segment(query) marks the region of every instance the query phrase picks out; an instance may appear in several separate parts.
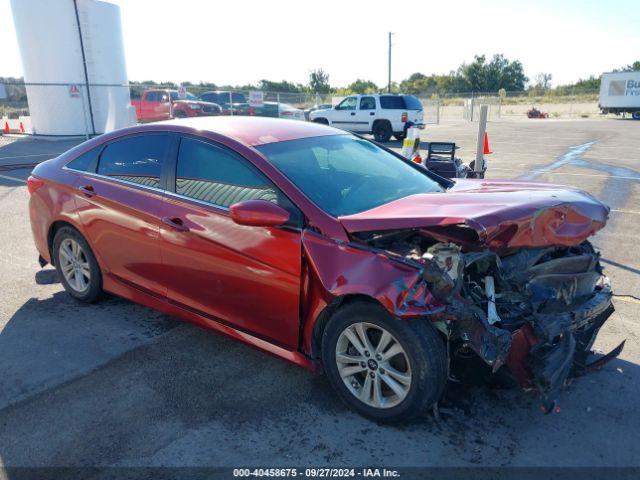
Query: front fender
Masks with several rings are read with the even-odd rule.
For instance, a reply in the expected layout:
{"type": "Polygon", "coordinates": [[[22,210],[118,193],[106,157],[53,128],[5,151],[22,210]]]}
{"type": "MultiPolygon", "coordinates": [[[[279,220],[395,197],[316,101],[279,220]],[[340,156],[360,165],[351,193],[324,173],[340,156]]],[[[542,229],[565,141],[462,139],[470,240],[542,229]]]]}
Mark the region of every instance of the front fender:
{"type": "Polygon", "coordinates": [[[415,318],[439,311],[443,308],[427,288],[422,276],[422,270],[416,267],[393,259],[383,253],[332,240],[310,231],[304,231],[302,238],[303,252],[306,262],[304,302],[303,331],[302,345],[305,352],[311,353],[314,328],[322,311],[337,298],[356,295],[369,297],[379,303],[396,318],[415,318]]]}

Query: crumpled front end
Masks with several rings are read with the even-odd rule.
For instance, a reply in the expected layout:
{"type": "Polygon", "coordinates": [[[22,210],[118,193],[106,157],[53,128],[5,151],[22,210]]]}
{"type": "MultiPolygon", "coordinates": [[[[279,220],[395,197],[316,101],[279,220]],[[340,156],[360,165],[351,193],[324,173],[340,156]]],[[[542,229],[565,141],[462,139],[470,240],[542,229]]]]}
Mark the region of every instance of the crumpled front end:
{"type": "MultiPolygon", "coordinates": [[[[484,341],[496,346],[492,349],[481,343],[471,347],[484,353],[483,360],[497,367],[505,363],[523,388],[536,388],[541,395],[543,408],[547,413],[554,408],[559,394],[570,375],[578,375],[603,364],[603,359],[594,364],[588,364],[591,349],[600,328],[613,312],[612,293],[607,277],[603,275],[598,255],[588,241],[577,246],[526,249],[501,257],[493,253],[464,255],[465,269],[465,298],[486,313],[486,322],[493,328],[484,332],[484,341]],[[504,339],[508,334],[511,340],[506,350],[504,339]]],[[[621,351],[622,345],[606,358],[611,359],[621,351]]]]}
{"type": "MultiPolygon", "coordinates": [[[[522,388],[539,391],[544,412],[554,411],[558,396],[570,376],[579,375],[598,367],[621,352],[624,342],[612,352],[593,363],[589,363],[591,348],[600,328],[613,312],[612,291],[599,263],[599,255],[587,240],[573,246],[556,246],[513,249],[498,253],[487,248],[477,251],[464,250],[456,243],[435,240],[428,230],[413,229],[360,235],[360,239],[375,248],[379,248],[419,265],[421,279],[432,300],[426,315],[447,338],[453,352],[473,351],[495,371],[505,365],[522,388]]],[[[405,301],[410,304],[416,300],[409,294],[405,301]]],[[[413,292],[422,292],[418,286],[414,286],[413,292]]]]}

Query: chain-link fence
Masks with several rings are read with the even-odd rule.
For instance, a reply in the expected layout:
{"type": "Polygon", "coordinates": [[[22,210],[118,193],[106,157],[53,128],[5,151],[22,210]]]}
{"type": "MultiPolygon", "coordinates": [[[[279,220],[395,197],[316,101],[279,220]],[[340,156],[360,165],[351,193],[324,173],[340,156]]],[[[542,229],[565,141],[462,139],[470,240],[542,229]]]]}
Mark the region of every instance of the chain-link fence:
{"type": "MultiPolygon", "coordinates": [[[[332,107],[345,96],[304,92],[262,92],[262,103],[249,104],[250,91],[237,89],[229,90],[214,89],[206,85],[186,85],[180,88],[173,84],[139,83],[124,85],[58,83],[54,84],[30,83],[0,80],[0,133],[32,133],[42,135],[79,135],[92,136],[138,122],[149,122],[184,116],[221,115],[258,115],[306,120],[314,109],[332,107]],[[210,107],[211,102],[219,105],[220,109],[210,107]]],[[[488,93],[469,92],[434,95],[416,94],[424,106],[424,123],[437,124],[443,121],[459,120],[476,121],[480,105],[489,105],[489,120],[513,117],[526,118],[528,109],[535,108],[553,118],[573,118],[599,115],[597,91],[562,96],[534,95],[530,92],[503,92],[488,93]]]]}
{"type": "Polygon", "coordinates": [[[599,91],[593,91],[567,94],[563,95],[543,94],[527,91],[518,92],[495,92],[479,93],[475,92],[453,93],[425,96],[420,94],[416,95],[425,106],[425,123],[440,123],[440,121],[447,121],[464,119],[470,121],[476,121],[480,105],[485,104],[489,106],[489,120],[516,118],[526,118],[528,111],[534,108],[546,114],[551,118],[587,118],[596,116],[600,114],[598,103],[599,91]],[[430,107],[426,106],[430,101],[430,107]]]}
{"type": "Polygon", "coordinates": [[[599,101],[599,91],[588,91],[576,92],[575,90],[563,95],[544,94],[533,92],[506,92],[501,100],[502,106],[501,111],[501,115],[505,117],[511,117],[526,116],[528,110],[534,108],[546,114],[551,118],[589,118],[600,114],[601,112],[598,105],[599,101]]]}
{"type": "Polygon", "coordinates": [[[262,92],[262,102],[249,104],[250,90],[217,90],[207,86],[191,85],[182,88],[168,84],[138,84],[120,85],[69,83],[32,83],[0,81],[0,133],[29,133],[47,136],[91,136],[129,125],[181,117],[213,115],[246,115],[267,116],[305,120],[313,109],[331,107],[334,103],[333,95],[303,92],[262,92]]]}

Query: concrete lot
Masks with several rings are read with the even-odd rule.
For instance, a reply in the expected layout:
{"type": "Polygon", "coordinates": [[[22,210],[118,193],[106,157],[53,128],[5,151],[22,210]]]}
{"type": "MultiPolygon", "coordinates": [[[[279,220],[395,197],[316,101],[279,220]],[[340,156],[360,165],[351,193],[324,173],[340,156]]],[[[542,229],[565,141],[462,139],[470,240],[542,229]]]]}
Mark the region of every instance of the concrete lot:
{"type": "MultiPolygon", "coordinates": [[[[64,293],[51,267],[40,271],[28,221],[25,180],[29,170],[0,170],[0,316],[0,465],[11,466],[156,466],[383,465],[406,466],[640,466],[640,415],[636,409],[640,391],[640,256],[636,249],[640,235],[640,122],[620,120],[548,120],[504,120],[488,124],[491,146],[495,152],[489,159],[489,178],[522,178],[576,185],[592,193],[612,207],[611,221],[594,240],[616,292],[616,313],[602,331],[595,347],[607,351],[626,337],[625,351],[600,372],[579,379],[562,394],[560,414],[544,416],[539,412],[536,399],[516,390],[496,390],[484,385],[455,385],[448,394],[439,423],[430,415],[409,425],[379,426],[349,411],[332,393],[327,381],[265,354],[123,300],[111,298],[91,307],[78,304],[64,293]]],[[[40,161],[69,147],[72,142],[16,141],[0,137],[0,165],[40,161]]],[[[465,161],[474,157],[476,124],[457,122],[428,127],[423,140],[455,140],[465,161]]]]}

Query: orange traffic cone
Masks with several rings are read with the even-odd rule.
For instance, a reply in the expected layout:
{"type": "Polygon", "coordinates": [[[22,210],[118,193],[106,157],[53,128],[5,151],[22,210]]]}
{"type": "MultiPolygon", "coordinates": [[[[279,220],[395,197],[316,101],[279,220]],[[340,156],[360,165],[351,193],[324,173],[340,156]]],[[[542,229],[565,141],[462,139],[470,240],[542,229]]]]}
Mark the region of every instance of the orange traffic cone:
{"type": "Polygon", "coordinates": [[[486,156],[486,154],[490,154],[494,153],[490,150],[489,144],[488,135],[485,131],[484,140],[484,150],[483,152],[486,156]]]}
{"type": "Polygon", "coordinates": [[[20,122],[19,127],[21,133],[25,133],[25,129],[23,124],[24,123],[20,122]]]}
{"type": "Polygon", "coordinates": [[[412,159],[413,162],[418,164],[422,164],[422,159],[419,153],[420,152],[416,152],[416,153],[412,159]]]}
{"type": "Polygon", "coordinates": [[[7,121],[5,121],[5,125],[4,132],[5,133],[9,134],[10,132],[11,131],[7,121]]]}

